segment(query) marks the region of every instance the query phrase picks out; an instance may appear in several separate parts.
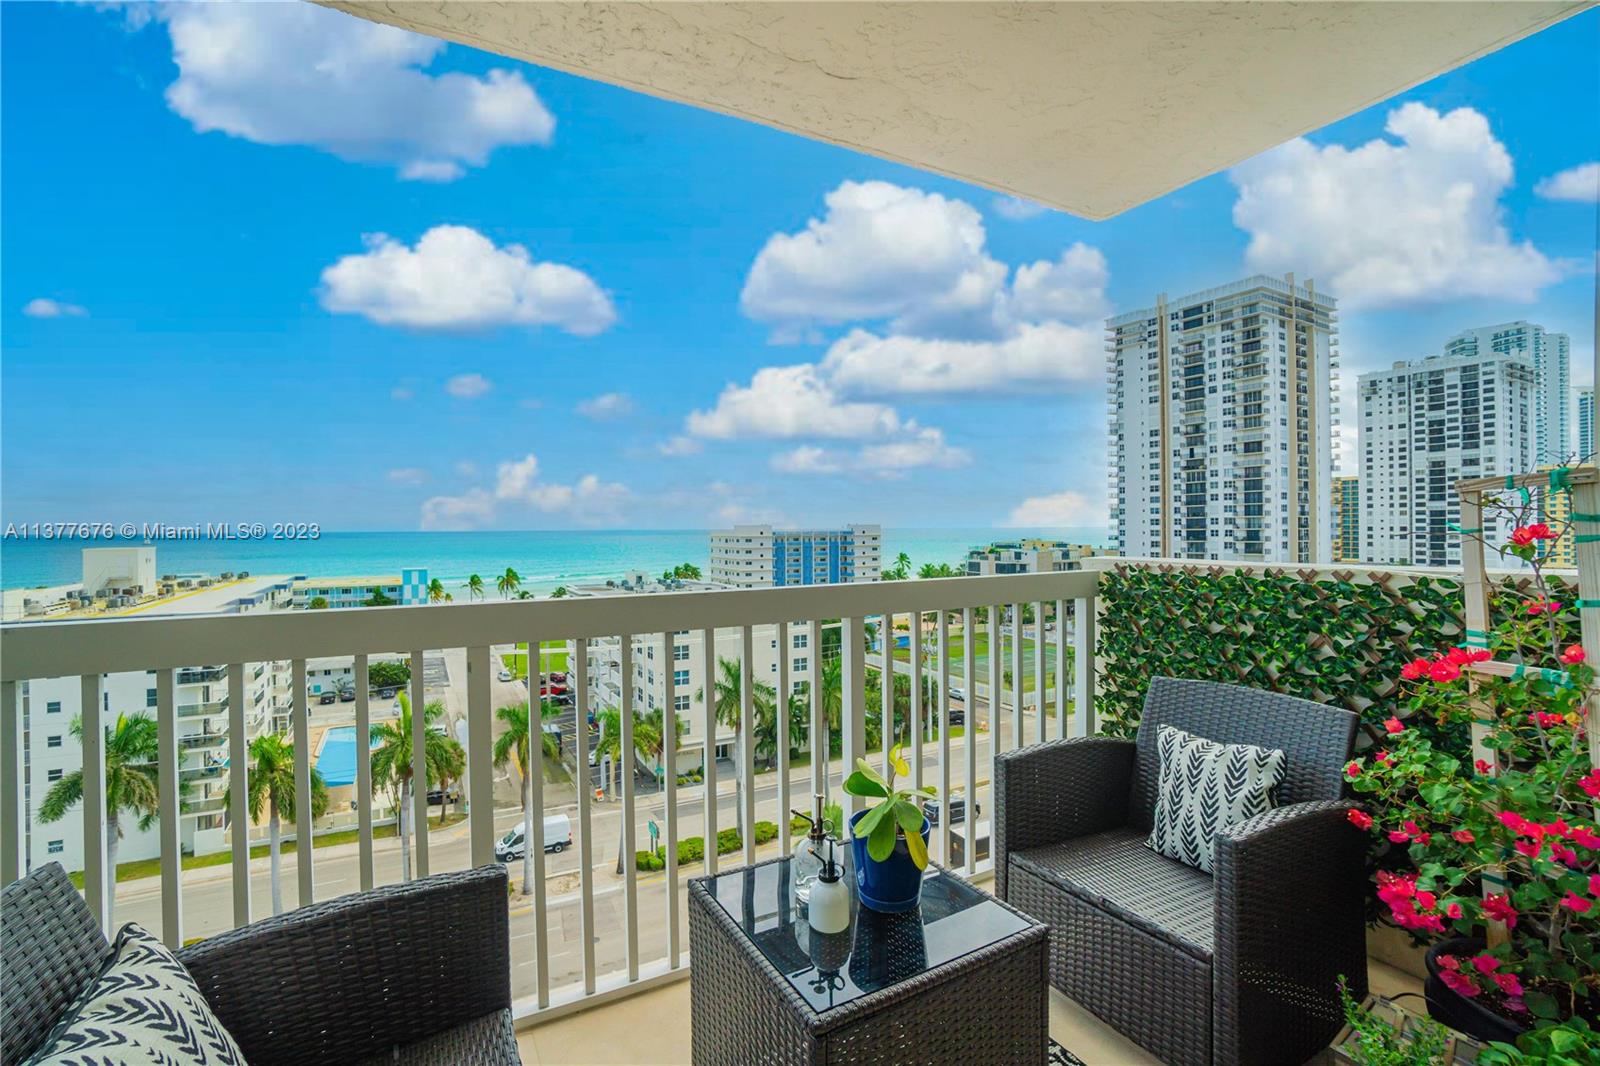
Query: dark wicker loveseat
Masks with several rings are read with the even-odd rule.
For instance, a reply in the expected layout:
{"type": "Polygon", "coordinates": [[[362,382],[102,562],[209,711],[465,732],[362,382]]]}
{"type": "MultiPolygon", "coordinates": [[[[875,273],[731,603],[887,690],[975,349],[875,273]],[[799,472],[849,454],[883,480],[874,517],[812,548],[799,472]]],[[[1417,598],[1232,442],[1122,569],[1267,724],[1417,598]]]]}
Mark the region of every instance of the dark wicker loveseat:
{"type": "MultiPolygon", "coordinates": [[[[321,902],[247,925],[183,948],[178,955],[252,1066],[387,1063],[495,1066],[520,1063],[511,1021],[506,873],[501,866],[439,875],[321,902]]],[[[52,863],[5,887],[0,898],[0,1064],[19,1063],[33,1053],[80,992],[105,967],[111,948],[60,865],[52,863]]]]}
{"type": "Polygon", "coordinates": [[[1353,746],[1354,714],[1282,695],[1210,682],[1157,678],[1151,680],[1136,741],[1099,736],[1052,742],[1008,752],[995,760],[995,883],[1000,897],[1050,926],[1050,978],[1056,987],[1165,1061],[1176,1064],[1283,1064],[1303,1062],[1328,1043],[1342,1023],[1336,980],[1343,974],[1355,999],[1365,996],[1364,837],[1347,823],[1341,771],[1353,746]],[[1288,758],[1275,809],[1224,830],[1217,839],[1214,877],[1146,848],[1158,789],[1157,729],[1164,723],[1219,742],[1281,748],[1288,758]]]}

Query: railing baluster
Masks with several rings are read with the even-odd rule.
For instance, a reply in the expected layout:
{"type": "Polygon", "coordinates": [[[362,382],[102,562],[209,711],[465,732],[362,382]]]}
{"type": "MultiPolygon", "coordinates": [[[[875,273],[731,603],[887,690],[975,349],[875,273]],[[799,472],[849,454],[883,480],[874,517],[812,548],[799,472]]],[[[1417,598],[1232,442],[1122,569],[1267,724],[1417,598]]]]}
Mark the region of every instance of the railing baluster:
{"type": "Polygon", "coordinates": [[[709,628],[702,631],[703,683],[702,687],[703,705],[703,827],[704,838],[703,861],[706,875],[715,875],[718,867],[717,838],[717,790],[716,733],[718,724],[716,712],[716,687],[718,680],[716,644],[716,629],[709,628]]]}
{"type": "Polygon", "coordinates": [[[114,883],[115,870],[107,874],[104,733],[102,714],[101,679],[99,674],[81,675],[82,781],[82,798],[84,826],[83,876],[85,900],[102,931],[109,935],[111,928],[111,898],[107,889],[114,883]]]}
{"type": "MultiPolygon", "coordinates": [[[[412,731],[411,746],[412,763],[411,784],[413,854],[415,862],[414,873],[418,879],[429,875],[429,864],[427,810],[426,727],[424,669],[424,651],[413,651],[411,655],[412,666],[411,691],[411,727],[412,731]]],[[[469,707],[470,703],[471,666],[469,662],[469,707]]]]}
{"type": "Polygon", "coordinates": [[[635,829],[634,717],[635,709],[633,663],[633,634],[623,633],[619,638],[622,685],[620,716],[621,722],[618,750],[622,787],[620,862],[624,874],[625,934],[625,949],[628,981],[637,981],[639,974],[637,892],[635,829]]]}
{"type": "MultiPolygon", "coordinates": [[[[882,650],[880,677],[881,700],[880,733],[883,773],[886,778],[891,774],[890,756],[894,732],[894,693],[895,663],[893,654],[895,614],[885,613],[880,628],[880,643],[882,650]]],[[[854,770],[854,764],[847,762],[844,772],[846,777],[854,770]]]]}
{"type": "Polygon", "coordinates": [[[156,716],[158,735],[158,787],[161,882],[162,940],[173,951],[182,946],[181,829],[179,804],[180,788],[174,677],[172,669],[157,670],[156,682],[157,698],[156,716]]]}
{"type": "Polygon", "coordinates": [[[227,669],[229,737],[229,815],[231,827],[233,925],[237,927],[248,924],[251,920],[250,847],[251,820],[249,810],[250,739],[246,719],[245,662],[230,663],[227,669]]]}
{"type": "Polygon", "coordinates": [[[991,736],[989,773],[991,781],[993,777],[993,756],[999,751],[1004,750],[1001,745],[1004,687],[1002,666],[1004,642],[1003,608],[997,605],[988,608],[988,624],[989,638],[988,651],[989,727],[991,736]]]}
{"type": "MultiPolygon", "coordinates": [[[[489,645],[480,645],[467,649],[468,681],[467,734],[466,739],[470,860],[473,868],[493,864],[495,840],[492,751],[493,716],[491,659],[489,645]]],[[[427,782],[424,770],[420,793],[423,803],[422,822],[426,824],[427,782]]],[[[535,718],[530,724],[530,732],[537,727],[535,718]]],[[[414,750],[414,755],[422,750],[419,744],[414,750]]],[[[450,729],[446,718],[445,729],[450,729]]]]}
{"type": "Polygon", "coordinates": [[[910,676],[907,729],[911,750],[910,768],[913,789],[921,789],[923,782],[923,712],[922,689],[924,678],[924,667],[922,643],[922,627],[923,616],[921,612],[912,612],[908,617],[909,626],[908,635],[910,676]]]}
{"type": "Polygon", "coordinates": [[[809,696],[811,723],[809,734],[809,751],[811,759],[811,782],[812,796],[828,794],[827,772],[831,745],[830,726],[824,713],[822,683],[824,665],[822,661],[822,630],[818,621],[807,622],[807,640],[809,675],[809,696]]]}
{"type": "Polygon", "coordinates": [[[303,658],[292,659],[292,674],[294,689],[293,731],[295,792],[296,862],[298,881],[298,907],[314,903],[314,825],[310,779],[309,722],[306,663],[303,658]]]}
{"type": "Polygon", "coordinates": [[[1090,736],[1097,732],[1095,700],[1095,598],[1085,597],[1074,600],[1075,624],[1074,655],[1075,662],[1074,719],[1072,736],[1090,736]]]}
{"type": "Polygon", "coordinates": [[[778,622],[776,631],[777,659],[777,682],[775,716],[776,720],[776,750],[778,769],[778,799],[779,855],[788,855],[790,848],[790,795],[789,780],[791,720],[790,682],[791,664],[791,650],[789,646],[789,627],[787,622],[778,622]]]}
{"type": "MultiPolygon", "coordinates": [[[[847,777],[865,753],[865,655],[863,618],[856,616],[841,619],[841,720],[843,764],[842,773],[847,777]]],[[[837,830],[841,839],[849,839],[849,821],[852,814],[862,809],[863,803],[861,797],[843,793],[841,801],[845,824],[837,830]]]]}
{"type": "MultiPolygon", "coordinates": [[[[543,665],[542,643],[536,636],[528,640],[527,678],[529,727],[528,752],[523,764],[528,803],[530,832],[524,841],[525,855],[531,859],[534,900],[533,911],[537,1002],[541,1008],[548,1007],[550,1000],[549,958],[544,819],[544,764],[543,695],[545,683],[543,665]]],[[[581,732],[586,724],[580,707],[575,714],[575,725],[581,732]]]]}
{"type": "Polygon", "coordinates": [[[748,624],[741,628],[740,670],[741,678],[740,725],[737,751],[740,792],[739,798],[742,826],[742,860],[747,867],[755,862],[754,797],[753,765],[754,679],[753,628],[748,624]]]}
{"type": "Polygon", "coordinates": [[[1011,605],[1011,626],[1012,694],[1013,699],[1012,716],[1013,745],[1020,748],[1025,745],[1024,697],[1026,692],[1023,650],[1023,604],[1019,602],[1011,605]]]}
{"type": "MultiPolygon", "coordinates": [[[[579,822],[578,856],[580,879],[580,934],[582,943],[584,993],[593,995],[596,985],[594,939],[595,934],[592,863],[593,859],[591,803],[593,780],[590,770],[587,715],[589,710],[588,640],[579,638],[574,641],[573,661],[569,665],[569,676],[575,679],[576,736],[575,749],[578,782],[577,799],[579,822]]],[[[541,811],[536,816],[542,818],[541,811]]]]}
{"type": "MultiPolygon", "coordinates": [[[[965,606],[962,610],[964,701],[964,775],[967,810],[965,826],[964,869],[969,876],[974,873],[976,859],[977,829],[977,797],[978,793],[976,749],[979,736],[976,709],[976,665],[975,642],[976,635],[973,608],[965,606]]],[[[994,738],[992,725],[990,731],[990,751],[993,751],[994,738]]]]}
{"type": "Polygon", "coordinates": [[[1045,627],[1044,602],[1035,602],[1035,652],[1034,656],[1037,723],[1036,736],[1037,742],[1042,743],[1047,739],[1047,650],[1048,644],[1045,627]]]}
{"type": "Polygon", "coordinates": [[[355,655],[354,670],[356,689],[355,730],[356,745],[355,764],[355,802],[358,820],[358,855],[359,881],[362,891],[370,890],[374,886],[372,813],[371,809],[370,708],[369,657],[363,653],[355,655]]]}
{"type": "Polygon", "coordinates": [[[1067,735],[1067,717],[1071,707],[1071,702],[1068,695],[1069,673],[1067,631],[1067,605],[1069,601],[1056,599],[1055,604],[1056,630],[1056,691],[1057,717],[1055,735],[1056,739],[1064,739],[1067,735]]]}
{"type": "Polygon", "coordinates": [[[18,684],[13,681],[0,682],[0,753],[5,763],[0,769],[0,884],[8,884],[20,878],[26,866],[22,853],[23,769],[18,684]]]}
{"type": "Polygon", "coordinates": [[[674,644],[673,634],[669,631],[663,635],[663,735],[662,739],[663,779],[666,795],[664,814],[665,867],[667,891],[668,966],[673,970],[680,967],[680,919],[678,903],[678,877],[677,854],[678,832],[676,804],[677,771],[676,760],[678,730],[677,725],[674,644]]]}
{"type": "MultiPolygon", "coordinates": [[[[949,683],[949,638],[948,613],[941,609],[937,614],[937,651],[938,657],[937,680],[939,692],[936,712],[939,737],[939,793],[940,801],[939,854],[946,865],[950,864],[950,829],[952,821],[951,794],[951,734],[949,683]]],[[[970,821],[970,801],[968,805],[970,821]]]]}

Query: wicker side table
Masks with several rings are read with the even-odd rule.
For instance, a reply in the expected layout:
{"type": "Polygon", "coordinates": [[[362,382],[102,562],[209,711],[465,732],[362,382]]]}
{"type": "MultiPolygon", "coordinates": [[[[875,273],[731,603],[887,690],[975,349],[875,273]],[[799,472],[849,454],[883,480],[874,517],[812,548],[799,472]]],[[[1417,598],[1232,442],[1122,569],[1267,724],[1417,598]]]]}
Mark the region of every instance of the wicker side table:
{"type": "Polygon", "coordinates": [[[696,1066],[746,1066],[751,1063],[875,1066],[1046,1062],[1047,1050],[1047,928],[942,869],[930,865],[924,884],[923,905],[916,911],[893,916],[853,909],[850,929],[831,937],[814,936],[789,893],[787,858],[690,881],[692,1053],[696,1066]]]}

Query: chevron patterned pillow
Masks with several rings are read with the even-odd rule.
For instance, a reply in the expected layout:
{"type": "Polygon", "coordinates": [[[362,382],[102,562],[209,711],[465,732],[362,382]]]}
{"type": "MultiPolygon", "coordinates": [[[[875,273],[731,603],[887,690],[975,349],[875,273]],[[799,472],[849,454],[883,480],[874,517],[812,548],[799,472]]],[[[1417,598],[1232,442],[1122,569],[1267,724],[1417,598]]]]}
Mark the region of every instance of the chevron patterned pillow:
{"type": "Polygon", "coordinates": [[[1156,808],[1147,847],[1209,873],[1213,872],[1214,841],[1220,830],[1275,807],[1274,792],[1284,776],[1285,752],[1244,744],[1223,744],[1168,726],[1160,727],[1157,742],[1160,765],[1156,808]]]}
{"type": "Polygon", "coordinates": [[[189,1063],[222,1066],[243,1066],[245,1059],[235,1042],[213,1013],[188,971],[158,939],[131,922],[120,930],[108,968],[88,987],[25,1066],[79,1066],[91,1063],[176,1066],[189,1063]]]}

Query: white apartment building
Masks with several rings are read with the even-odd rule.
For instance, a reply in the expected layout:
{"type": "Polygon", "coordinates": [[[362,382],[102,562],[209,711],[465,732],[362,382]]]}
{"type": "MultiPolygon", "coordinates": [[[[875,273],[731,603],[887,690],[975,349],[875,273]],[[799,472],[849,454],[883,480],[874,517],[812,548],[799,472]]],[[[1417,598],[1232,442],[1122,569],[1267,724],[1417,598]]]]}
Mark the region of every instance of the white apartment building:
{"type": "MultiPolygon", "coordinates": [[[[1450,527],[1460,524],[1459,498],[1454,488],[1459,479],[1534,470],[1536,445],[1535,417],[1540,389],[1532,359],[1523,352],[1486,351],[1475,355],[1440,355],[1361,375],[1358,386],[1360,418],[1360,533],[1364,563],[1454,567],[1461,563],[1461,535],[1450,527]]],[[[1490,515],[1483,532],[1493,541],[1505,538],[1511,532],[1490,515]]]]}
{"type": "MultiPolygon", "coordinates": [[[[32,867],[59,860],[69,871],[83,868],[82,807],[74,806],[60,820],[44,823],[37,814],[47,792],[60,778],[82,766],[81,744],[70,728],[81,712],[81,685],[78,677],[34,680],[20,684],[23,728],[25,853],[32,867]]],[[[202,666],[175,670],[174,702],[178,723],[181,779],[188,788],[183,796],[180,838],[184,851],[202,855],[227,848],[223,800],[228,754],[227,667],[202,666]]],[[[276,728],[286,728],[290,711],[290,664],[286,662],[251,663],[245,671],[246,726],[251,739],[276,728]]],[[[156,671],[108,674],[102,678],[102,724],[113,730],[119,715],[156,715],[157,687],[156,671]]],[[[141,832],[134,817],[124,816],[118,862],[159,855],[159,824],[141,832]]]]}
{"type": "Polygon", "coordinates": [[[1593,387],[1577,388],[1577,433],[1578,443],[1576,457],[1580,461],[1592,464],[1596,461],[1595,451],[1594,418],[1595,412],[1594,407],[1595,391],[1593,387]]]}
{"type": "Polygon", "coordinates": [[[1039,539],[1026,539],[1018,541],[996,542],[987,546],[970,550],[965,561],[965,573],[969,576],[983,576],[1067,571],[1081,569],[1083,559],[1099,556],[1116,555],[1113,550],[1089,545],[1039,539]]]}
{"type": "Polygon", "coordinates": [[[882,560],[882,528],[874,524],[827,530],[778,530],[769,525],[743,525],[710,534],[710,557],[707,578],[712,582],[738,588],[869,582],[880,579],[882,560]]]}
{"type": "MultiPolygon", "coordinates": [[[[678,767],[681,772],[699,765],[705,753],[704,706],[693,697],[705,689],[703,633],[698,629],[673,632],[671,656],[667,656],[662,638],[633,638],[632,679],[634,706],[644,716],[664,706],[667,677],[672,680],[676,714],[689,724],[680,741],[678,767]]],[[[776,625],[753,628],[754,679],[777,688],[779,655],[789,657],[790,694],[813,678],[820,637],[807,623],[791,626],[784,649],[778,647],[776,625]]],[[[622,674],[620,640],[614,637],[588,641],[589,711],[621,706],[624,678],[622,674]]],[[[616,584],[569,586],[569,597],[647,595],[669,592],[712,590],[728,587],[714,582],[677,581],[664,583],[637,573],[616,584]]],[[[716,657],[737,662],[742,652],[742,636],[738,630],[717,630],[716,657]]],[[[734,732],[719,725],[711,745],[715,757],[733,758],[734,732]]],[[[576,663],[575,646],[569,643],[570,661],[576,663]]]]}
{"type": "Polygon", "coordinates": [[[1336,408],[1331,373],[1338,367],[1336,299],[1307,283],[1258,275],[1173,299],[1159,295],[1154,306],[1130,311],[1107,320],[1111,525],[1121,555],[1311,563],[1328,560],[1332,541],[1331,486],[1336,408]]]}
{"type": "Polygon", "coordinates": [[[1567,462],[1572,456],[1573,439],[1570,400],[1570,337],[1563,333],[1548,333],[1543,326],[1521,320],[1465,330],[1445,342],[1443,355],[1468,358],[1497,354],[1521,354],[1528,358],[1535,374],[1536,388],[1534,421],[1535,465],[1567,462]]]}

